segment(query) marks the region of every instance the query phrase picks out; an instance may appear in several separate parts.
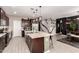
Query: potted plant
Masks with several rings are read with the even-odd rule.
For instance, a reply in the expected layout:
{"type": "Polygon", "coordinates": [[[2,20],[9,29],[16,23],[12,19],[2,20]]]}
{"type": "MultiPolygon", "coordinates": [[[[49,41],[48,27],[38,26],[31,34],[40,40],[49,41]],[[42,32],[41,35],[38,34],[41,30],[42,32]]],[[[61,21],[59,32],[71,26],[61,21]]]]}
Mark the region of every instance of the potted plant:
{"type": "Polygon", "coordinates": [[[77,34],[75,32],[77,28],[77,23],[75,21],[71,21],[70,28],[70,32],[74,34],[77,34]]]}

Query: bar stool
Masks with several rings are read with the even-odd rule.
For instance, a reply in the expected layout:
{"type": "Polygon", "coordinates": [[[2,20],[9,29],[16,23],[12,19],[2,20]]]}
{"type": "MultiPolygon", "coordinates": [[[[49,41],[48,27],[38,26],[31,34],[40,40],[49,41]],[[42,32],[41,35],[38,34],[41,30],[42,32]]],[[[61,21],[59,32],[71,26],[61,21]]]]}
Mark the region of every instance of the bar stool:
{"type": "Polygon", "coordinates": [[[53,43],[52,36],[54,36],[50,34],[49,41],[49,46],[50,50],[52,48],[54,48],[53,43]]]}

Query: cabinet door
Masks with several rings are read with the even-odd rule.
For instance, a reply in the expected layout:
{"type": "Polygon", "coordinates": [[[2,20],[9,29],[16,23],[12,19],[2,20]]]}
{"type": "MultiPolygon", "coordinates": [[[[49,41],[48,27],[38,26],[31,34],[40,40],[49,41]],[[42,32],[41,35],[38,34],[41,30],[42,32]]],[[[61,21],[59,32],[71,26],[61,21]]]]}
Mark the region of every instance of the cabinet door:
{"type": "Polygon", "coordinates": [[[0,16],[0,25],[3,26],[8,26],[9,24],[9,18],[7,17],[5,12],[0,8],[0,13],[1,11],[0,16]]]}
{"type": "Polygon", "coordinates": [[[66,18],[62,19],[62,34],[66,35],[67,34],[66,31],[67,27],[66,29],[66,19],[64,19],[66,18]]]}
{"type": "Polygon", "coordinates": [[[9,26],[9,19],[6,15],[6,26],[9,26]]]}
{"type": "Polygon", "coordinates": [[[9,34],[8,32],[5,36],[5,44],[7,45],[8,44],[10,40],[9,38],[9,34]]]}
{"type": "Polygon", "coordinates": [[[30,52],[35,53],[43,53],[44,51],[44,39],[45,38],[42,37],[38,38],[32,39],[32,44],[31,42],[32,47],[32,51],[30,52]]]}
{"type": "Polygon", "coordinates": [[[31,27],[32,25],[31,24],[31,20],[27,19],[22,19],[22,24],[23,30],[24,28],[27,32],[28,31],[32,29],[31,27]]]}
{"type": "Polygon", "coordinates": [[[31,39],[27,34],[26,37],[26,42],[28,46],[29,50],[30,49],[31,39]]]}
{"type": "Polygon", "coordinates": [[[6,21],[3,19],[1,19],[1,26],[2,26],[6,25],[6,21]]]}
{"type": "Polygon", "coordinates": [[[1,9],[0,13],[1,12],[0,18],[1,16],[1,25],[6,25],[6,23],[5,18],[6,20],[5,16],[5,12],[1,9]]]}
{"type": "Polygon", "coordinates": [[[56,33],[60,33],[60,19],[56,19],[56,33]]]}
{"type": "Polygon", "coordinates": [[[4,50],[5,46],[5,36],[4,36],[0,38],[0,52],[2,52],[4,50]]]}

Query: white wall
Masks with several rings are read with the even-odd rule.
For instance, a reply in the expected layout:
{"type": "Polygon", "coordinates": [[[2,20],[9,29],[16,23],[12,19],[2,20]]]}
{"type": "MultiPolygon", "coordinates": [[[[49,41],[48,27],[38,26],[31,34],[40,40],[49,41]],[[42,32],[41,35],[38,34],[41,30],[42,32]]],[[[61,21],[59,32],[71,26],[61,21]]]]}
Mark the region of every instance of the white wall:
{"type": "MultiPolygon", "coordinates": [[[[51,26],[51,23],[49,19],[48,20],[47,22],[44,20],[42,22],[43,25],[41,25],[42,30],[45,32],[48,32],[47,29],[51,32],[52,31],[52,33],[54,35],[56,34],[56,26],[55,23],[57,22],[55,20],[53,21],[54,22],[54,24],[52,23],[52,26],[51,26]],[[45,27],[47,27],[47,29],[45,27]],[[52,29],[54,30],[52,31],[52,29]],[[46,26],[44,27],[44,26],[46,26]],[[43,25],[44,25],[44,26],[43,25]],[[53,29],[54,28],[54,29],[53,29]]],[[[53,19],[52,20],[53,20],[53,19]]]]}
{"type": "Polygon", "coordinates": [[[13,30],[13,37],[17,36],[21,36],[21,17],[9,16],[9,28],[12,32],[13,30]]]}
{"type": "Polygon", "coordinates": [[[53,18],[55,19],[59,18],[72,16],[79,15],[79,12],[73,10],[73,11],[66,13],[59,15],[58,14],[55,18],[53,17],[52,16],[52,20],[53,18]]]}

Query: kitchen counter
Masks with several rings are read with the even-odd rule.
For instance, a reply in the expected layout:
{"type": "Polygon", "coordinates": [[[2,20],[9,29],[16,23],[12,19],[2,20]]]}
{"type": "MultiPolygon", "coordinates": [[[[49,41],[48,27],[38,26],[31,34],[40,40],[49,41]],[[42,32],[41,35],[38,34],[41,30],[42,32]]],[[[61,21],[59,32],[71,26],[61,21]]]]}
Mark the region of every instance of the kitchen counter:
{"type": "Polygon", "coordinates": [[[6,33],[0,33],[0,37],[4,36],[6,33]]]}
{"type": "Polygon", "coordinates": [[[31,37],[32,39],[37,38],[50,36],[51,34],[44,32],[37,32],[35,33],[25,34],[31,37]]]}

